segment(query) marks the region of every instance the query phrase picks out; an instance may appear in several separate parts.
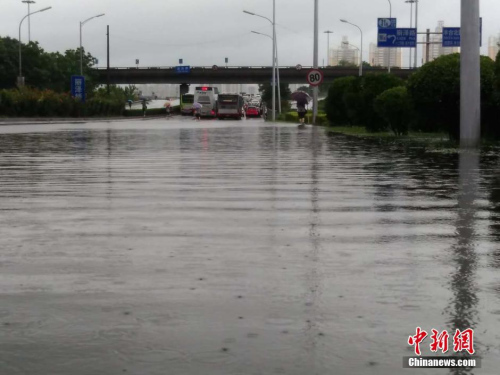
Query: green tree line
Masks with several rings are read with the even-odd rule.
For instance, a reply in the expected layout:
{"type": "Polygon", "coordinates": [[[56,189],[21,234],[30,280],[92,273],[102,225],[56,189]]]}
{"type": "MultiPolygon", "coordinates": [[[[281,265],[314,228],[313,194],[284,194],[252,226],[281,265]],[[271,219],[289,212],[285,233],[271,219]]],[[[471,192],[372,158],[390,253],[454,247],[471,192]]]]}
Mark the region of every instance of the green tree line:
{"type": "MultiPolygon", "coordinates": [[[[445,55],[423,66],[409,77],[406,82],[390,74],[368,74],[363,77],[344,77],[335,80],[329,88],[325,104],[325,109],[329,123],[333,126],[352,125],[362,125],[370,132],[375,132],[391,130],[395,135],[406,135],[409,131],[426,132],[447,132],[451,139],[458,140],[460,136],[460,54],[445,55]]],[[[481,128],[483,137],[500,138],[500,59],[500,53],[495,62],[487,57],[481,56],[481,103],[482,109],[481,128]]]]}
{"type": "Polygon", "coordinates": [[[19,70],[19,44],[18,40],[3,36],[0,40],[0,116],[20,116],[24,117],[63,116],[69,117],[90,116],[114,116],[123,114],[125,104],[128,99],[137,100],[138,92],[135,86],[122,87],[110,86],[109,90],[98,86],[95,74],[92,69],[95,59],[90,53],[83,53],[83,73],[86,79],[86,90],[87,98],[86,103],[81,103],[70,96],[71,76],[80,74],[80,49],[71,49],[61,53],[44,51],[37,42],[22,44],[22,73],[25,78],[26,85],[20,89],[16,87],[19,70]]]}

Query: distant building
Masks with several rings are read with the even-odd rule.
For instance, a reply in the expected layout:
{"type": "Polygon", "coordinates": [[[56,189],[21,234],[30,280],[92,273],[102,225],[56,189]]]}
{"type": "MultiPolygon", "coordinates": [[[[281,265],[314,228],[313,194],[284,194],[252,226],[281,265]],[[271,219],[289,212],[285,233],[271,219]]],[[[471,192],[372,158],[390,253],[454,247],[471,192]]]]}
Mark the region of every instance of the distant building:
{"type": "Polygon", "coordinates": [[[341,46],[337,49],[330,49],[330,57],[329,66],[338,66],[344,63],[350,64],[359,65],[359,50],[350,44],[347,36],[343,36],[341,46]]]}
{"type": "Polygon", "coordinates": [[[491,36],[489,37],[488,48],[488,55],[491,59],[495,60],[498,53],[500,49],[499,48],[500,38],[500,34],[497,36],[491,36]]]}
{"type": "MultiPolygon", "coordinates": [[[[428,61],[432,61],[441,56],[460,52],[460,47],[442,47],[442,34],[432,34],[430,35],[429,56],[428,61]]],[[[435,29],[435,32],[442,33],[444,25],[444,21],[439,21],[438,25],[435,29]]],[[[423,62],[425,63],[427,60],[427,48],[426,44],[422,44],[423,54],[423,62]]],[[[426,41],[426,37],[424,35],[424,42],[426,41]]]]}
{"type": "Polygon", "coordinates": [[[376,43],[370,43],[369,52],[369,59],[368,63],[372,66],[377,66],[388,67],[389,57],[390,55],[390,66],[395,67],[402,68],[402,53],[401,48],[378,48],[376,43]]]}

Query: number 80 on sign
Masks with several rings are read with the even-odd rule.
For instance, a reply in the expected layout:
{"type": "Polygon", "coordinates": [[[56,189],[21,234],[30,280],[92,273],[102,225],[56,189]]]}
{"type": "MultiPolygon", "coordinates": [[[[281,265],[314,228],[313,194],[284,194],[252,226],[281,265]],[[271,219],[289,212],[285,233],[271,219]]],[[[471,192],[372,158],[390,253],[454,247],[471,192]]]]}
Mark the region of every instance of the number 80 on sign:
{"type": "Polygon", "coordinates": [[[307,75],[307,79],[308,83],[312,86],[316,86],[320,85],[323,81],[324,77],[322,71],[318,69],[312,69],[308,71],[307,75]]]}

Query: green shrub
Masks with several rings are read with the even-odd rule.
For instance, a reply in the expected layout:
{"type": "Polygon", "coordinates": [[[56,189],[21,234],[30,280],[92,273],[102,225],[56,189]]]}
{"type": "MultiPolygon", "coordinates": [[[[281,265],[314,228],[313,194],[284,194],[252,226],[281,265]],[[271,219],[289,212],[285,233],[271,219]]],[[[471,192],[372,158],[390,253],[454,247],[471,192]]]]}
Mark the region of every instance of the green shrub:
{"type": "Polygon", "coordinates": [[[385,91],[392,88],[405,85],[402,79],[390,74],[368,74],[363,77],[359,94],[359,107],[357,115],[360,120],[359,124],[364,125],[367,130],[373,132],[382,131],[387,129],[386,123],[375,111],[373,103],[376,97],[385,91]]]}
{"type": "Polygon", "coordinates": [[[350,119],[344,99],[347,92],[352,90],[355,86],[358,79],[357,77],[343,77],[335,80],[328,90],[328,95],[324,102],[324,108],[327,117],[331,125],[342,125],[350,123],[350,119]]]}
{"type": "MultiPolygon", "coordinates": [[[[409,78],[407,87],[415,107],[416,115],[416,130],[428,132],[444,131],[449,133],[451,139],[460,139],[460,53],[442,56],[423,66],[409,78]]],[[[495,101],[494,89],[495,79],[495,69],[493,61],[489,57],[481,56],[481,99],[483,115],[482,119],[483,129],[493,122],[496,124],[495,101]]]]}
{"type": "Polygon", "coordinates": [[[385,91],[381,94],[377,96],[374,102],[374,108],[380,117],[384,119],[388,126],[394,133],[396,136],[407,135],[409,128],[409,124],[412,118],[412,102],[405,87],[396,87],[385,91]]]}
{"type": "Polygon", "coordinates": [[[49,90],[39,91],[41,90],[25,87],[21,89],[0,90],[0,116],[43,117],[57,117],[108,116],[121,116],[124,110],[124,102],[120,98],[92,97],[86,103],[82,103],[74,99],[67,93],[59,93],[49,90]]]}

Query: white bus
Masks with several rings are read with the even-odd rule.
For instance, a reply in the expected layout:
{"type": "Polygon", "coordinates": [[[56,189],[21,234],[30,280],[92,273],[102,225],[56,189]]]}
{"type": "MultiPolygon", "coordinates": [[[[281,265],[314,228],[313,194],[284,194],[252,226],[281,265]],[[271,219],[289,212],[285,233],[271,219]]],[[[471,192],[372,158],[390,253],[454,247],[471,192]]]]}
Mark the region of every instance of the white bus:
{"type": "Polygon", "coordinates": [[[243,110],[244,104],[243,97],[238,94],[220,94],[218,97],[218,108],[217,115],[218,119],[230,118],[241,119],[244,115],[243,110]]]}
{"type": "Polygon", "coordinates": [[[200,117],[217,117],[217,98],[218,92],[217,88],[205,86],[202,87],[196,87],[194,95],[194,102],[202,105],[202,108],[200,110],[200,117]]]}

